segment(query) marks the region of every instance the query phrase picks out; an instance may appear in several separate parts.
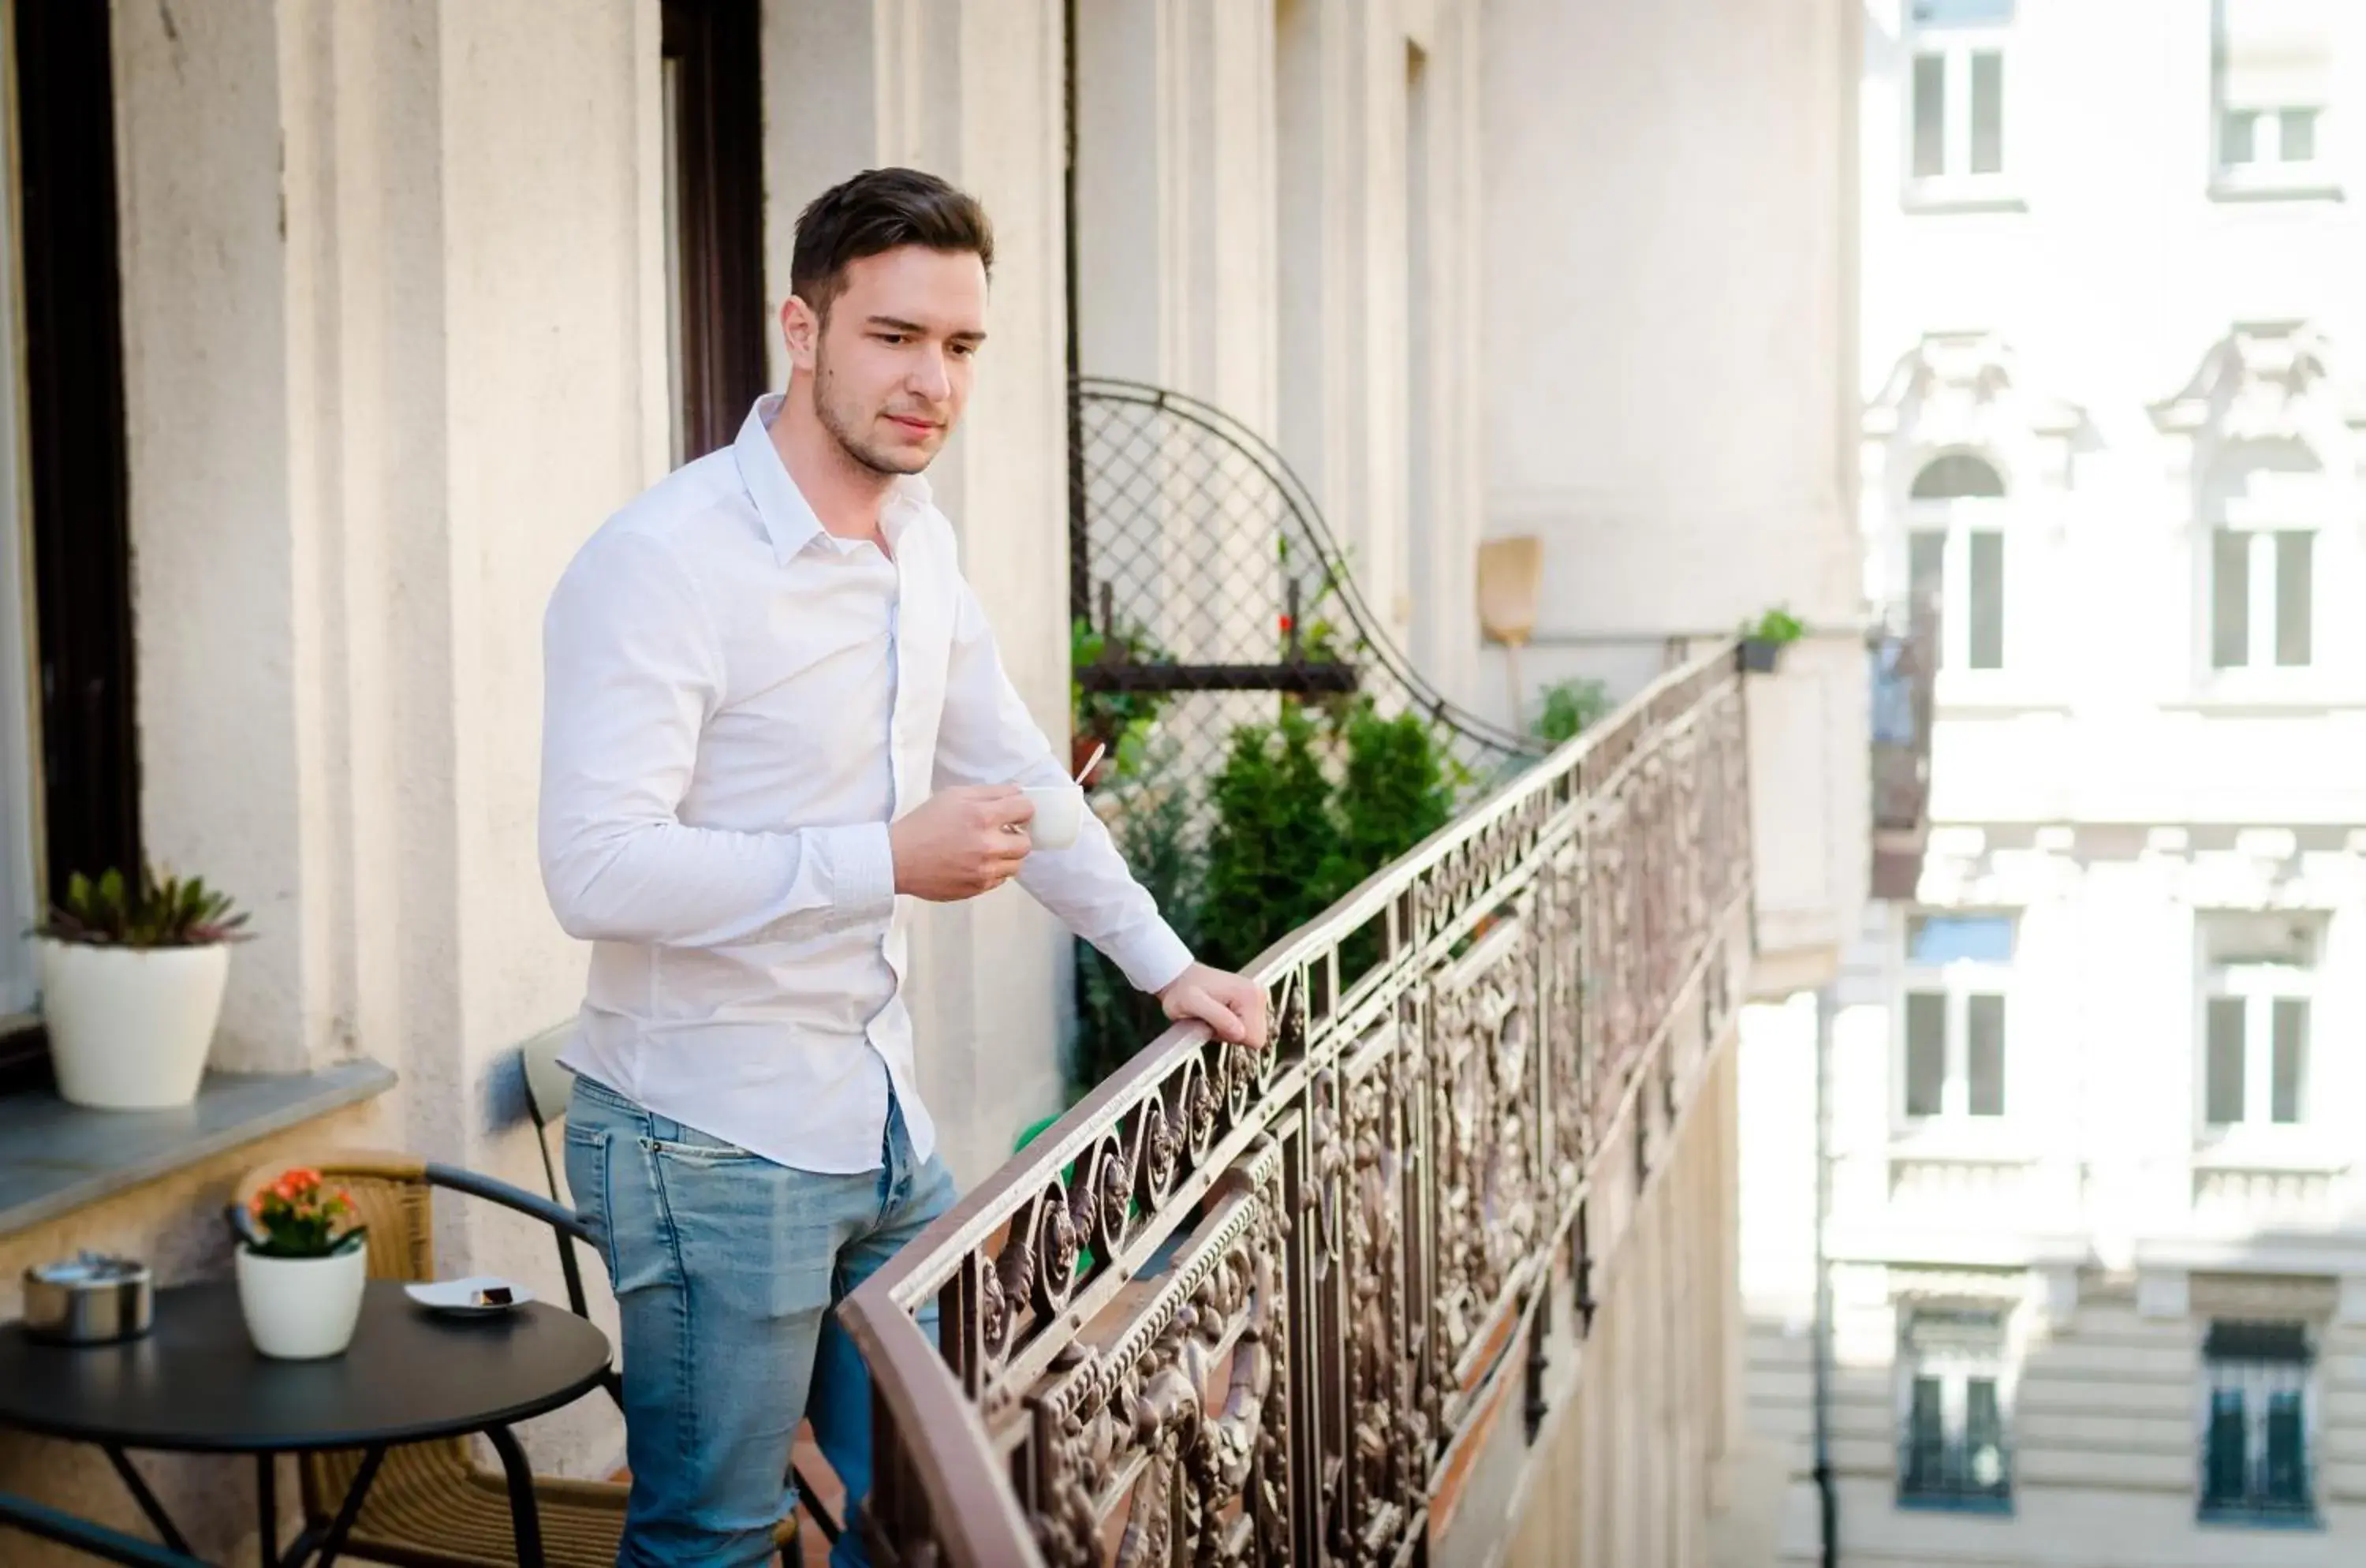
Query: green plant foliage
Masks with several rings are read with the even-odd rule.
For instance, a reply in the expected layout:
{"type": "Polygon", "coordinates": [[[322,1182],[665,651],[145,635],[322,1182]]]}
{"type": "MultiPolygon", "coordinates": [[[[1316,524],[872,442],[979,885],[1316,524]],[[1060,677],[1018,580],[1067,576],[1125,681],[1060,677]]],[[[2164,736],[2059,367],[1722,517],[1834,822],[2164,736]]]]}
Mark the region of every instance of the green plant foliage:
{"type": "Polygon", "coordinates": [[[1779,605],[1764,612],[1754,625],[1745,624],[1742,634],[1745,637],[1779,646],[1794,642],[1804,635],[1804,624],[1785,605],[1779,605]]]}
{"type": "Polygon", "coordinates": [[[95,880],[78,872],[70,875],[65,900],[54,908],[41,933],[60,941],[93,945],[146,949],[209,945],[241,939],[248,915],[235,911],[231,897],[208,888],[201,878],[180,879],[167,874],[160,880],[152,869],[143,867],[137,893],[130,890],[121,871],[110,868],[95,880]]]}
{"type": "Polygon", "coordinates": [[[1234,732],[1226,762],[1210,787],[1216,820],[1211,832],[1200,922],[1208,959],[1224,967],[1238,968],[1279,937],[1321,912],[1344,887],[1350,870],[1334,791],[1316,750],[1317,727],[1297,705],[1284,705],[1275,725],[1248,725],[1234,732]]]}
{"type": "MultiPolygon", "coordinates": [[[[1349,720],[1346,728],[1346,761],[1337,799],[1347,869],[1335,897],[1409,852],[1452,819],[1457,793],[1447,765],[1447,752],[1432,725],[1417,713],[1382,719],[1366,700],[1349,720]]],[[[1383,932],[1375,928],[1358,931],[1342,945],[1343,982],[1353,983],[1380,961],[1383,932]]]]}
{"type": "Polygon", "coordinates": [[[1542,690],[1540,705],[1531,727],[1534,736],[1555,746],[1567,741],[1606,716],[1612,706],[1605,682],[1595,680],[1576,678],[1555,682],[1542,690]]]}
{"type": "Polygon", "coordinates": [[[250,1198],[248,1211],[253,1217],[253,1232],[263,1238],[249,1249],[263,1256],[293,1258],[321,1258],[350,1251],[366,1245],[367,1228],[358,1223],[358,1210],[344,1189],[329,1189],[317,1170],[302,1167],[286,1172],[250,1198]]]}
{"type": "MultiPolygon", "coordinates": [[[[1132,869],[1189,945],[1209,964],[1239,969],[1276,940],[1315,918],[1358,883],[1403,854],[1449,821],[1467,775],[1430,722],[1416,714],[1384,719],[1366,698],[1357,703],[1335,732],[1301,705],[1284,701],[1274,723],[1244,726],[1233,734],[1225,765],[1208,788],[1214,819],[1204,852],[1196,852],[1189,836],[1191,799],[1184,789],[1159,790],[1147,780],[1174,774],[1174,749],[1158,748],[1144,781],[1131,784],[1119,820],[1118,840],[1132,869]]],[[[1078,1033],[1071,1082],[1080,1095],[1121,1067],[1164,1030],[1166,1023],[1157,999],[1135,992],[1117,967],[1087,944],[1078,944],[1078,1033]]],[[[1363,973],[1380,956],[1380,933],[1361,931],[1346,944],[1341,956],[1349,979],[1363,973]]]]}
{"type": "Polygon", "coordinates": [[[1346,761],[1337,797],[1346,855],[1358,881],[1405,853],[1451,820],[1456,796],[1444,764],[1444,750],[1431,724],[1416,713],[1382,719],[1366,700],[1346,726],[1346,761]]]}
{"type": "MultiPolygon", "coordinates": [[[[1132,786],[1117,825],[1116,840],[1131,870],[1187,945],[1199,952],[1202,864],[1189,838],[1192,799],[1186,789],[1139,783],[1132,786]]],[[[1135,990],[1121,969],[1087,942],[1076,945],[1078,1027],[1070,1080],[1083,1089],[1102,1081],[1163,1032],[1166,1022],[1157,998],[1135,990]]],[[[1176,749],[1170,745],[1156,750],[1149,760],[1152,770],[1174,776],[1176,749]]]]}
{"type": "Polygon", "coordinates": [[[1166,692],[1088,692],[1074,673],[1110,659],[1126,663],[1172,663],[1172,654],[1155,642],[1143,627],[1130,624],[1119,628],[1114,639],[1079,617],[1072,622],[1072,717],[1076,733],[1108,745],[1116,779],[1143,777],[1157,717],[1173,695],[1166,692]]]}

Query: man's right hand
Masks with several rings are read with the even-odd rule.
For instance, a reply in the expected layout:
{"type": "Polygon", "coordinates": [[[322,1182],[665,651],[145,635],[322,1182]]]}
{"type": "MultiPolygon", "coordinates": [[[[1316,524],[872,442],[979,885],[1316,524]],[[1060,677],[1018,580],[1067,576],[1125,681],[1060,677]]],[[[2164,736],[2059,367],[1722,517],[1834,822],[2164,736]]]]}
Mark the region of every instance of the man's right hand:
{"type": "Polygon", "coordinates": [[[937,902],[961,901],[992,890],[1017,873],[1032,845],[1024,827],[1034,816],[1033,803],[1015,785],[954,787],[941,792],[889,826],[896,892],[937,902]]]}

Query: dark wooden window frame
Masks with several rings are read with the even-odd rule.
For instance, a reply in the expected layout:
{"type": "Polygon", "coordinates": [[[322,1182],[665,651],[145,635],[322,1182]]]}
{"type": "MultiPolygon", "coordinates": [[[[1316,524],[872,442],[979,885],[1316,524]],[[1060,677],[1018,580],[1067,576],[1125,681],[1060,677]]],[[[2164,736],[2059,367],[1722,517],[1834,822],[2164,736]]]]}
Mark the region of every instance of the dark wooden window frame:
{"type": "Polygon", "coordinates": [[[677,73],[675,133],[677,188],[674,212],[681,284],[680,354],[685,457],[696,457],[730,444],[754,399],[767,389],[765,349],[768,311],[763,276],[762,112],[759,0],[663,0],[661,51],[677,73]]]}
{"type": "MultiPolygon", "coordinates": [[[[141,852],[113,118],[109,6],[21,3],[14,7],[24,320],[23,353],[42,800],[39,830],[45,881],[53,898],[72,872],[137,866],[141,852]]],[[[50,1076],[46,1041],[37,1028],[0,1038],[0,1089],[39,1084],[50,1076]]]]}

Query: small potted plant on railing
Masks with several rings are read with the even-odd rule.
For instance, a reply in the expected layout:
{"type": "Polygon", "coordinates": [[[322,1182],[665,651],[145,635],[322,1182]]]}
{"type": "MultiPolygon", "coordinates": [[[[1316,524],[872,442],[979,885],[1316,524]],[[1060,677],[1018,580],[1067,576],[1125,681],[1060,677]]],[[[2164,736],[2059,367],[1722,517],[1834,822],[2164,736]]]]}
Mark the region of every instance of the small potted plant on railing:
{"type": "Polygon", "coordinates": [[[261,1355],[280,1359],[316,1359],[342,1354],[352,1339],[366,1280],[366,1237],[349,1193],[327,1187],[318,1170],[299,1168],[287,1170],[231,1211],[240,1239],[235,1257],[236,1282],[242,1311],[252,1341],[261,1355]]]}
{"type": "Polygon", "coordinates": [[[1800,638],[1804,632],[1803,623],[1784,605],[1766,610],[1753,626],[1746,622],[1741,631],[1741,661],[1744,671],[1758,673],[1771,673],[1778,668],[1784,648],[1800,638]]]}
{"type": "Polygon", "coordinates": [[[1087,690],[1073,672],[1094,667],[1113,668],[1140,663],[1172,663],[1172,656],[1155,643],[1143,627],[1130,625],[1111,633],[1097,628],[1082,617],[1072,622],[1072,771],[1082,770],[1098,748],[1107,748],[1107,759],[1081,781],[1087,790],[1110,777],[1138,776],[1159,712],[1170,699],[1168,694],[1144,690],[1087,690]]]}
{"type": "Polygon", "coordinates": [[[184,881],[143,869],[135,892],[119,871],[109,870],[95,880],[78,873],[70,877],[65,897],[37,933],[43,1010],[60,1094],[72,1103],[109,1110],[149,1110],[187,1105],[195,1097],[222,1004],[231,942],[241,939],[246,917],[197,877],[184,881]]]}

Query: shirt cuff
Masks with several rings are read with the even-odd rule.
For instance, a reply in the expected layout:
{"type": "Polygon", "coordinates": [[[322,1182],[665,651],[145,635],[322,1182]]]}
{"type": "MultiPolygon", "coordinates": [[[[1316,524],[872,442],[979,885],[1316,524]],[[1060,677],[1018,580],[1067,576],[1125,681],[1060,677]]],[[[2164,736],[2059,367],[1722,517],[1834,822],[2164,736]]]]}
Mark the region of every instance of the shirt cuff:
{"type": "Polygon", "coordinates": [[[1131,984],[1143,993],[1155,995],[1168,987],[1195,961],[1190,951],[1164,919],[1155,918],[1145,926],[1103,951],[1122,970],[1131,984]]]}
{"type": "Polygon", "coordinates": [[[895,871],[889,829],[884,823],[871,823],[807,830],[813,835],[833,903],[841,910],[854,915],[892,910],[896,896],[895,871]]]}

